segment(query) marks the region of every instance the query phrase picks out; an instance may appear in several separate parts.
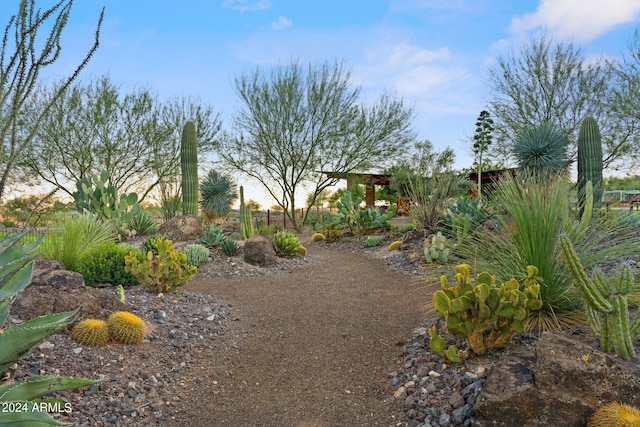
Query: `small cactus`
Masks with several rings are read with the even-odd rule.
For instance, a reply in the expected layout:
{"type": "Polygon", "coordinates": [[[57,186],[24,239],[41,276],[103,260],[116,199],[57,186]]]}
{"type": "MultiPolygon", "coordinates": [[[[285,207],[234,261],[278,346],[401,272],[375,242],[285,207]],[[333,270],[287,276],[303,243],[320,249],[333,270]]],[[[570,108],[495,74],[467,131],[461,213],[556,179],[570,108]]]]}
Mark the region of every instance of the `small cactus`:
{"type": "Polygon", "coordinates": [[[402,243],[401,241],[393,241],[388,247],[388,249],[391,253],[391,251],[400,250],[402,243]]]}
{"type": "Polygon", "coordinates": [[[323,241],[325,240],[325,236],[321,233],[314,233],[312,236],[312,242],[316,242],[323,241]]]}
{"type": "Polygon", "coordinates": [[[307,256],[307,250],[304,246],[300,246],[298,250],[298,253],[302,256],[307,256]]]}
{"type": "Polygon", "coordinates": [[[380,236],[370,236],[366,239],[365,244],[365,246],[368,248],[374,247],[379,245],[381,243],[382,239],[382,237],[380,236]]]}
{"type": "Polygon", "coordinates": [[[273,240],[277,254],[280,256],[295,256],[299,254],[300,243],[298,237],[293,232],[286,230],[277,232],[273,237],[273,240]]]}
{"type": "Polygon", "coordinates": [[[108,344],[110,341],[110,336],[108,327],[106,322],[102,320],[92,319],[85,319],[74,326],[71,332],[71,338],[79,343],[79,344],[93,346],[102,346],[108,344]]]}
{"type": "Polygon", "coordinates": [[[588,421],[587,427],[640,427],[640,411],[638,408],[628,405],[616,402],[599,407],[588,421]]]}
{"type": "Polygon", "coordinates": [[[437,234],[431,236],[425,240],[423,248],[424,253],[427,263],[431,263],[438,262],[442,264],[446,264],[448,262],[449,250],[446,246],[446,238],[441,232],[437,232],[437,234]]]}
{"type": "Polygon", "coordinates": [[[125,344],[138,344],[142,342],[146,333],[146,323],[140,318],[132,313],[122,311],[111,314],[107,320],[108,329],[111,337],[115,342],[125,344]]]}
{"type": "Polygon", "coordinates": [[[120,302],[124,303],[126,298],[125,295],[124,289],[122,285],[118,285],[115,290],[116,297],[120,302]]]}
{"type": "Polygon", "coordinates": [[[198,267],[208,259],[210,255],[210,250],[205,246],[201,244],[197,243],[193,243],[184,247],[183,252],[187,257],[187,264],[198,267]]]}
{"type": "Polygon", "coordinates": [[[224,238],[221,242],[219,246],[219,250],[224,254],[228,256],[234,256],[238,253],[239,249],[239,247],[236,241],[230,238],[224,238]]]}

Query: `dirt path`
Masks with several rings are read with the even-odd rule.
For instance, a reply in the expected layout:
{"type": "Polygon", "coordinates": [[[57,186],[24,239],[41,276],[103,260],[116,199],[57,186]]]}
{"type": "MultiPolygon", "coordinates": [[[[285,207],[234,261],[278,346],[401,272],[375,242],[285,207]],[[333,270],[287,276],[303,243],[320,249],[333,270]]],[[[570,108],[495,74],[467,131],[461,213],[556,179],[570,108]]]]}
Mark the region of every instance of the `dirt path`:
{"type": "Polygon", "coordinates": [[[238,318],[220,341],[221,356],[200,367],[202,375],[195,392],[181,398],[187,412],[166,425],[187,426],[289,426],[293,427],[366,426],[394,426],[396,410],[391,398],[394,389],[388,384],[387,373],[396,368],[395,362],[400,352],[397,343],[405,341],[425,317],[419,306],[426,299],[411,282],[411,276],[390,272],[383,262],[358,253],[333,251],[317,246],[310,246],[308,254],[314,261],[310,266],[275,276],[226,279],[193,280],[185,290],[210,294],[233,305],[238,318]]]}

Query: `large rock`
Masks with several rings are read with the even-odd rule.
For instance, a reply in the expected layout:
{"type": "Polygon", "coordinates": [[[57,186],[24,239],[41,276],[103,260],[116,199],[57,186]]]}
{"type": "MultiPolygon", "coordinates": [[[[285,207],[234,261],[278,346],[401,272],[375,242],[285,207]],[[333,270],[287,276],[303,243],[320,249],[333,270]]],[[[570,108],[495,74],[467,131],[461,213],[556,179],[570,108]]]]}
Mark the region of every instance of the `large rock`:
{"type": "Polygon", "coordinates": [[[114,289],[104,288],[99,289],[85,286],[83,276],[78,273],[65,270],[61,262],[46,260],[38,260],[34,266],[31,284],[18,295],[10,310],[11,314],[24,321],[43,315],[69,311],[79,308],[79,315],[80,319],[89,318],[106,319],[113,311],[129,310],[128,306],[117,299],[115,295],[114,289]]]}
{"type": "Polygon", "coordinates": [[[246,242],[244,246],[244,261],[250,264],[258,266],[266,266],[275,265],[277,258],[272,242],[264,236],[260,235],[254,235],[248,240],[246,242]]]}
{"type": "Polygon", "coordinates": [[[538,340],[533,357],[505,355],[500,358],[487,379],[474,407],[476,419],[484,426],[514,426],[533,427],[541,426],[576,427],[586,425],[587,420],[599,404],[619,401],[636,406],[640,405],[640,368],[633,363],[624,361],[564,334],[547,332],[538,340]]]}
{"type": "Polygon", "coordinates": [[[197,216],[191,215],[181,215],[164,222],[159,228],[159,234],[163,235],[166,238],[176,242],[182,242],[186,241],[197,240],[203,235],[202,228],[202,221],[197,216]]]}

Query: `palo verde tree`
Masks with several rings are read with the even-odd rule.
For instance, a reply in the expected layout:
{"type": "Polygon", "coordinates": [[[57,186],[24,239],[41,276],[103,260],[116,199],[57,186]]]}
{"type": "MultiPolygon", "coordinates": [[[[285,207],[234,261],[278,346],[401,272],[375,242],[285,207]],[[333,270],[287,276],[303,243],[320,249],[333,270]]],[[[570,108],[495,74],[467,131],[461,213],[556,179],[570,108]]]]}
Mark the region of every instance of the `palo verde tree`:
{"type": "Polygon", "coordinates": [[[385,94],[372,103],[366,105],[360,101],[360,88],[352,84],[350,71],[344,63],[310,65],[306,68],[295,61],[288,65],[275,67],[269,72],[259,69],[235,78],[235,89],[245,106],[237,115],[234,122],[236,134],[223,139],[219,155],[227,165],[259,181],[286,213],[294,227],[299,230],[302,225],[295,214],[297,193],[304,187],[314,195],[307,201],[312,205],[325,188],[337,183],[338,179],[330,178],[322,172],[363,172],[373,168],[381,170],[416,138],[410,127],[414,112],[401,101],[385,94]]]}
{"type": "MultiPolygon", "coordinates": [[[[586,61],[579,48],[570,43],[555,43],[543,35],[522,47],[519,52],[511,52],[505,57],[498,58],[496,64],[489,69],[489,86],[492,98],[489,104],[495,123],[495,143],[512,145],[520,133],[525,129],[536,128],[547,121],[559,127],[562,133],[568,137],[570,142],[569,159],[574,161],[576,154],[575,146],[581,121],[586,116],[592,116],[599,122],[607,122],[604,118],[608,86],[611,82],[610,66],[603,60],[586,61]]],[[[616,159],[615,136],[612,134],[607,150],[613,155],[607,159],[609,163],[616,159]]],[[[498,151],[507,151],[498,147],[498,151]]]]}
{"type": "Polygon", "coordinates": [[[482,109],[476,122],[476,128],[474,136],[473,152],[476,156],[478,184],[477,188],[478,194],[478,199],[482,198],[482,185],[483,156],[492,142],[494,128],[493,126],[493,122],[488,111],[482,109]]]}
{"type": "Polygon", "coordinates": [[[73,0],[61,0],[45,10],[36,7],[36,0],[22,0],[18,2],[17,12],[10,17],[3,34],[0,55],[0,198],[4,195],[10,176],[15,175],[17,160],[23,157],[39,127],[42,120],[59,97],[72,83],[87,64],[98,47],[101,24],[103,20],[104,8],[100,14],[93,43],[84,57],[68,78],[62,80],[57,89],[48,96],[38,116],[26,124],[22,117],[24,108],[31,101],[33,93],[37,89],[42,72],[59,59],[62,48],[62,36],[71,12],[73,0]]]}
{"type": "MultiPolygon", "coordinates": [[[[180,182],[180,144],[182,127],[186,121],[193,119],[197,127],[198,150],[203,156],[212,152],[216,134],[221,126],[219,116],[214,114],[210,107],[202,105],[197,98],[179,98],[161,101],[148,89],[140,88],[125,92],[106,75],[87,82],[78,82],[63,91],[42,119],[33,139],[30,150],[26,152],[20,163],[24,171],[37,182],[44,182],[71,195],[75,190],[75,182],[104,170],[108,171],[112,183],[119,193],[137,191],[143,201],[156,187],[166,187],[175,182],[180,182]]],[[[58,90],[56,86],[38,88],[32,102],[25,110],[25,122],[36,120],[47,105],[47,99],[58,90]]]]}

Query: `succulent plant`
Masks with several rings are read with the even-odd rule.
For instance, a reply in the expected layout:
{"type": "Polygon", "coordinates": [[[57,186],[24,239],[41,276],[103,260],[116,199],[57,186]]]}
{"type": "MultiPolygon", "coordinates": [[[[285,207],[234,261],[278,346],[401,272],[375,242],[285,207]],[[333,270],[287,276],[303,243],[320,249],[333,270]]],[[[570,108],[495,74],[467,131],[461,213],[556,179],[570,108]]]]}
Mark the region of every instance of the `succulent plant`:
{"type": "Polygon", "coordinates": [[[240,234],[244,240],[249,239],[254,233],[253,229],[251,209],[245,205],[244,198],[244,191],[242,186],[240,186],[240,220],[240,234]]]}
{"type": "Polygon", "coordinates": [[[294,256],[299,255],[299,249],[301,245],[297,236],[293,232],[286,230],[275,233],[273,237],[273,241],[275,246],[276,252],[279,256],[294,256]]]}
{"type": "Polygon", "coordinates": [[[380,245],[382,238],[381,236],[370,236],[366,239],[365,244],[365,246],[368,248],[374,247],[380,245]]]}
{"type": "Polygon", "coordinates": [[[613,402],[599,407],[590,418],[586,427],[640,427],[640,410],[633,406],[617,402],[613,402]]]}
{"type": "Polygon", "coordinates": [[[181,145],[181,160],[182,182],[183,206],[183,215],[197,215],[198,211],[198,182],[197,159],[197,147],[196,128],[194,122],[189,121],[183,126],[181,145]]]}
{"type": "Polygon", "coordinates": [[[578,188],[578,194],[580,209],[582,210],[585,203],[586,187],[587,182],[590,182],[593,187],[593,207],[597,209],[601,208],[603,171],[603,158],[601,137],[597,122],[591,117],[586,117],[581,124],[578,140],[578,151],[577,168],[578,178],[577,182],[578,188]]]}
{"type": "Polygon", "coordinates": [[[200,184],[200,189],[201,199],[200,203],[202,210],[207,222],[219,224],[231,211],[231,207],[238,197],[237,191],[238,191],[237,185],[228,177],[219,173],[212,169],[200,184]]]}
{"type": "Polygon", "coordinates": [[[389,243],[388,249],[391,253],[391,251],[400,250],[402,243],[402,241],[396,240],[397,241],[393,241],[390,245],[389,243]]]}
{"type": "Polygon", "coordinates": [[[325,240],[325,236],[321,233],[314,233],[312,236],[312,242],[324,241],[325,240]]]}
{"type": "Polygon", "coordinates": [[[109,329],[106,322],[102,320],[92,319],[85,319],[74,326],[70,335],[72,339],[83,345],[96,346],[100,346],[107,345],[110,341],[109,329]]]}
{"type": "Polygon", "coordinates": [[[234,256],[238,253],[239,249],[239,247],[236,241],[232,239],[228,238],[223,239],[223,240],[219,246],[220,251],[224,254],[228,256],[234,256]]]}
{"type": "Polygon", "coordinates": [[[138,344],[142,342],[146,333],[146,324],[141,318],[130,312],[121,311],[113,313],[109,316],[106,323],[107,323],[109,334],[113,341],[122,344],[138,344]]]}
{"type": "Polygon", "coordinates": [[[124,289],[122,285],[117,285],[115,291],[116,297],[119,301],[124,303],[126,299],[125,293],[124,289]]]}
{"type": "Polygon", "coordinates": [[[184,247],[183,251],[187,257],[187,265],[197,266],[196,267],[200,265],[208,259],[210,255],[210,252],[208,248],[200,244],[196,243],[192,243],[184,247]]]}
{"type": "Polygon", "coordinates": [[[521,132],[517,137],[514,146],[513,151],[518,163],[520,170],[527,175],[544,176],[557,174],[565,171],[568,164],[566,152],[568,141],[565,135],[552,123],[548,121],[535,128],[528,128],[521,132]]]}
{"type": "Polygon", "coordinates": [[[426,239],[423,246],[423,250],[427,263],[432,263],[437,261],[442,264],[446,264],[448,260],[449,250],[446,246],[446,238],[439,230],[435,235],[431,235],[428,239],[426,239]]]}

